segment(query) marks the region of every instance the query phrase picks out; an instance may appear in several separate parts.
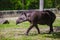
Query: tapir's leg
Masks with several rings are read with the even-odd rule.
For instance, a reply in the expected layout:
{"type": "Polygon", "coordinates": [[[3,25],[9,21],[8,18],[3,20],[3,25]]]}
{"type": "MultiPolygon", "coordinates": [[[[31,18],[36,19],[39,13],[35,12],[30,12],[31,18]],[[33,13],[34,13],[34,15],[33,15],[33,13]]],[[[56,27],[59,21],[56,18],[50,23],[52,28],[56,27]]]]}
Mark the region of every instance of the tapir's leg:
{"type": "Polygon", "coordinates": [[[38,34],[40,34],[40,29],[39,31],[38,25],[35,25],[36,30],[37,28],[38,34]]]}
{"type": "Polygon", "coordinates": [[[31,24],[26,33],[27,36],[29,32],[31,29],[32,29],[34,25],[32,24],[31,24]]]}
{"type": "Polygon", "coordinates": [[[50,28],[50,29],[49,33],[53,32],[53,27],[51,23],[50,28]]]}

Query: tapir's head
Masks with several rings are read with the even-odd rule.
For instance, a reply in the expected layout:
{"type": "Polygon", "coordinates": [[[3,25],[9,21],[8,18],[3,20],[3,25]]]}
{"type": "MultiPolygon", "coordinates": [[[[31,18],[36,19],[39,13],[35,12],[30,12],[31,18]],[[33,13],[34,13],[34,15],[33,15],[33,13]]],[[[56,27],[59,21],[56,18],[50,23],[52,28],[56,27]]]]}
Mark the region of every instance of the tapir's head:
{"type": "Polygon", "coordinates": [[[21,13],[19,17],[16,21],[16,25],[23,22],[27,20],[27,16],[26,13],[21,13]]]}

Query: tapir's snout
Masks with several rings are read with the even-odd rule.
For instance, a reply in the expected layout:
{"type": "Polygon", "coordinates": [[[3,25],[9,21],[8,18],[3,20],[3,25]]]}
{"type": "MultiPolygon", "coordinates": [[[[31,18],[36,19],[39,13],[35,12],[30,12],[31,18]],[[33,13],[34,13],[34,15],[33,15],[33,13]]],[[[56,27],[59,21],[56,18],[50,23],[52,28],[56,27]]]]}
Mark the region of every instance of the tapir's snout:
{"type": "Polygon", "coordinates": [[[16,21],[16,26],[18,24],[16,21]]]}
{"type": "Polygon", "coordinates": [[[16,21],[16,25],[25,21],[26,21],[26,19],[25,15],[21,15],[16,21]]]}
{"type": "Polygon", "coordinates": [[[20,23],[19,21],[16,21],[16,25],[20,23]]]}

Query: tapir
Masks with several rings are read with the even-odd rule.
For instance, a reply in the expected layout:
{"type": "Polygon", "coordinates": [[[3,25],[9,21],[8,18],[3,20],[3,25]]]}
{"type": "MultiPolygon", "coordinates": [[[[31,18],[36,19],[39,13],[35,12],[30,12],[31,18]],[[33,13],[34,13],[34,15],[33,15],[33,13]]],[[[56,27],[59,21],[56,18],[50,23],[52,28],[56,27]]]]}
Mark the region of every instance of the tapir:
{"type": "MultiPolygon", "coordinates": [[[[21,13],[20,17],[16,20],[16,24],[23,23],[21,22],[29,21],[30,22],[30,26],[27,31],[26,34],[28,35],[29,32],[34,26],[37,30],[39,35],[40,33],[40,31],[37,24],[44,25],[48,25],[50,27],[49,31],[50,29],[49,33],[52,33],[53,31],[53,24],[56,18],[56,16],[52,11],[48,10],[43,10],[45,11],[33,11],[29,13],[23,12],[21,13]]],[[[27,24],[26,23],[26,25],[27,25],[27,24]]]]}

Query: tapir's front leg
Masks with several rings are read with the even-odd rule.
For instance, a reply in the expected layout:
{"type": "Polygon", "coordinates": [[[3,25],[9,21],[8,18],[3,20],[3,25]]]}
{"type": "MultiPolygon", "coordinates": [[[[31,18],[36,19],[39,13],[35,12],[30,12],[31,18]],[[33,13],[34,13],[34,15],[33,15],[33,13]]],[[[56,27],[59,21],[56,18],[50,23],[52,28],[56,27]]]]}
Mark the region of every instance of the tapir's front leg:
{"type": "Polygon", "coordinates": [[[26,33],[27,36],[29,32],[34,26],[33,24],[32,24],[31,24],[26,33]]]}

